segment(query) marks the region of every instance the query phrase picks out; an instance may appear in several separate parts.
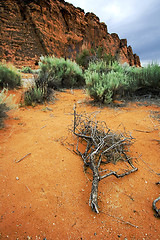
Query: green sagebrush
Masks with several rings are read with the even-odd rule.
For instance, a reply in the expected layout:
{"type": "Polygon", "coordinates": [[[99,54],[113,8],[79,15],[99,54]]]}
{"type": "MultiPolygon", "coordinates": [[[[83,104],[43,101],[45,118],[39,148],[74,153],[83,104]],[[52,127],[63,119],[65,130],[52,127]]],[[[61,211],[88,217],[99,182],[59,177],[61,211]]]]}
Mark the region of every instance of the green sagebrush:
{"type": "Polygon", "coordinates": [[[141,94],[139,95],[150,93],[158,95],[160,91],[160,66],[157,64],[151,63],[153,64],[148,64],[148,66],[142,68],[130,67],[123,68],[125,74],[127,75],[128,89],[127,89],[130,94],[141,94]]]}
{"type": "Polygon", "coordinates": [[[44,85],[44,83],[48,85],[48,87],[56,89],[65,88],[72,88],[79,87],[83,86],[85,82],[84,79],[83,75],[82,70],[76,63],[68,59],[66,60],[63,58],[57,58],[53,56],[51,57],[46,56],[40,58],[40,62],[39,63],[40,69],[37,83],[40,84],[44,85]]]}
{"type": "Polygon", "coordinates": [[[64,58],[57,58],[53,56],[52,57],[46,56],[41,56],[39,64],[40,68],[38,72],[38,76],[35,80],[35,86],[32,87],[25,92],[24,99],[26,105],[32,105],[36,103],[41,103],[49,99],[50,95],[53,91],[52,92],[53,89],[70,88],[80,87],[84,85],[85,81],[84,80],[83,74],[81,69],[76,63],[69,60],[65,60],[64,58]]]}
{"type": "Polygon", "coordinates": [[[126,76],[119,67],[118,63],[114,63],[111,67],[111,65],[107,65],[106,62],[101,61],[101,62],[94,63],[90,63],[88,70],[85,71],[85,73],[86,87],[89,94],[95,101],[98,101],[104,103],[110,103],[114,98],[117,93],[126,86],[127,86],[126,80],[126,76]]]}
{"type": "Polygon", "coordinates": [[[38,88],[35,86],[30,88],[25,92],[24,97],[25,106],[26,105],[31,106],[37,103],[43,103],[44,99],[45,101],[43,90],[42,92],[42,88],[38,88]]]}
{"type": "Polygon", "coordinates": [[[0,130],[3,126],[3,121],[6,116],[7,116],[6,112],[8,109],[8,108],[4,100],[5,94],[3,89],[0,93],[0,130]]]}
{"type": "Polygon", "coordinates": [[[85,75],[86,87],[89,94],[94,100],[100,102],[105,103],[109,103],[113,101],[117,96],[122,97],[126,95],[133,96],[131,95],[137,94],[148,93],[148,91],[155,94],[159,94],[160,90],[160,67],[156,64],[149,65],[145,68],[141,68],[131,67],[127,64],[120,65],[117,61],[112,64],[108,65],[103,61],[100,62],[92,63],[89,64],[89,68],[85,71],[85,75]]]}
{"type": "Polygon", "coordinates": [[[10,89],[12,89],[21,85],[21,77],[18,71],[14,66],[10,64],[6,64],[0,63],[0,88],[2,88],[6,87],[10,89]]]}
{"type": "Polygon", "coordinates": [[[76,58],[76,62],[79,63],[77,64],[83,67],[83,69],[87,69],[89,67],[89,63],[92,62],[102,61],[102,60],[108,64],[108,65],[111,64],[116,61],[116,57],[106,53],[106,49],[103,47],[98,46],[100,47],[93,49],[93,48],[89,50],[87,49],[85,49],[78,54],[76,58]]]}
{"type": "Polygon", "coordinates": [[[11,95],[8,95],[8,89],[6,89],[4,88],[0,93],[0,128],[4,127],[3,126],[3,122],[4,118],[8,117],[7,116],[6,112],[9,110],[17,107],[17,105],[13,103],[13,95],[9,94],[11,95]]]}
{"type": "Polygon", "coordinates": [[[26,66],[27,67],[22,67],[22,68],[21,72],[24,73],[33,73],[32,69],[30,67],[26,66]]]}

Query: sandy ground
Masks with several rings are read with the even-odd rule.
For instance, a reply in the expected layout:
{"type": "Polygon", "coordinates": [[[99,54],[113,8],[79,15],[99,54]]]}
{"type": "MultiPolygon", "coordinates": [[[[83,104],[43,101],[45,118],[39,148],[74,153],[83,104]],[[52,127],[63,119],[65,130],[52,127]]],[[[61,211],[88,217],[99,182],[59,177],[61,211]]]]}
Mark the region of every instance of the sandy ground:
{"type": "MultiPolygon", "coordinates": [[[[158,141],[160,138],[160,125],[156,118],[151,117],[151,111],[160,111],[160,108],[156,106],[140,106],[134,103],[122,108],[97,107],[88,104],[88,99],[83,90],[66,91],[55,94],[57,99],[54,104],[50,104],[24,108],[22,107],[9,112],[9,117],[5,122],[5,128],[0,131],[0,166],[1,190],[0,194],[1,204],[0,239],[9,239],[13,240],[30,239],[45,239],[49,240],[56,239],[79,239],[83,240],[96,239],[146,239],[160,239],[160,220],[155,217],[152,208],[152,201],[160,195],[160,186],[155,184],[160,178],[157,173],[160,173],[160,146],[158,141]],[[109,128],[116,130],[121,123],[125,126],[126,130],[131,132],[136,141],[132,149],[131,155],[139,158],[133,163],[139,170],[119,180],[113,176],[107,178],[101,181],[99,185],[99,214],[92,212],[89,206],[89,197],[91,189],[91,176],[83,171],[83,163],[80,157],[68,150],[68,146],[74,142],[74,137],[68,132],[68,126],[72,123],[73,117],[73,109],[74,103],[77,103],[77,112],[85,111],[89,113],[96,111],[100,111],[97,118],[106,122],[109,128]],[[18,162],[24,156],[25,158],[18,162]]],[[[14,92],[18,101],[20,99],[21,91],[14,92]]]]}

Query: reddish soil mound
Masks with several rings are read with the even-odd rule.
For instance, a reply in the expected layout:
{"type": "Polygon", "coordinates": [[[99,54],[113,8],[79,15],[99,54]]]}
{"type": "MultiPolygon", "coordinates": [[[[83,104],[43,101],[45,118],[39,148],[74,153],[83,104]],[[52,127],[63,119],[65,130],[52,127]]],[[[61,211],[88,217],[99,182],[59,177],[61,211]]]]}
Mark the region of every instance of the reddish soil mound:
{"type": "Polygon", "coordinates": [[[6,127],[0,131],[1,194],[0,192],[1,207],[0,239],[45,239],[49,240],[56,239],[153,239],[160,239],[160,219],[155,218],[152,208],[152,201],[159,196],[160,187],[154,183],[159,181],[159,176],[155,173],[160,173],[159,155],[159,141],[160,134],[158,121],[151,116],[151,111],[160,111],[160,108],[153,106],[139,106],[136,104],[132,104],[124,108],[100,108],[87,104],[87,98],[82,90],[75,90],[72,92],[70,90],[56,94],[57,99],[54,104],[37,106],[34,108],[28,107],[9,112],[9,118],[5,121],[6,127]],[[77,112],[85,111],[89,113],[98,110],[100,112],[97,118],[106,122],[109,128],[116,130],[121,123],[125,126],[126,130],[131,132],[136,141],[132,149],[132,155],[136,157],[140,156],[134,164],[140,170],[121,179],[117,179],[113,176],[107,178],[100,182],[99,187],[99,200],[100,214],[93,213],[88,205],[91,188],[91,176],[83,171],[83,163],[80,157],[74,154],[67,149],[67,143],[74,143],[74,138],[68,131],[68,125],[72,124],[73,116],[73,109],[74,103],[77,103],[77,112]],[[25,156],[19,163],[15,163],[25,156]]]}

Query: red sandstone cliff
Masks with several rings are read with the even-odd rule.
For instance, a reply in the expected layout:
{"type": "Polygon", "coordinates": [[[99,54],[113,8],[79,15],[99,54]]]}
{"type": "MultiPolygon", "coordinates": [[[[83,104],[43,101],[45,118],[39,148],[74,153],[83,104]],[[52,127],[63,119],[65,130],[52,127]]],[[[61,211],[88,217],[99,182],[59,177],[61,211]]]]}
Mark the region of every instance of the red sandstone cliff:
{"type": "Polygon", "coordinates": [[[102,46],[106,49],[106,53],[110,53],[117,56],[118,59],[122,62],[126,62],[132,65],[140,66],[140,62],[139,57],[135,54],[133,54],[131,46],[127,46],[127,39],[119,39],[118,35],[114,33],[109,35],[105,23],[100,22],[98,17],[92,13],[85,13],[82,9],[74,7],[73,5],[61,0],[0,0],[0,61],[3,59],[10,61],[17,65],[32,65],[37,64],[40,56],[43,55],[53,55],[60,57],[75,58],[80,51],[86,48],[88,49],[102,46]]]}

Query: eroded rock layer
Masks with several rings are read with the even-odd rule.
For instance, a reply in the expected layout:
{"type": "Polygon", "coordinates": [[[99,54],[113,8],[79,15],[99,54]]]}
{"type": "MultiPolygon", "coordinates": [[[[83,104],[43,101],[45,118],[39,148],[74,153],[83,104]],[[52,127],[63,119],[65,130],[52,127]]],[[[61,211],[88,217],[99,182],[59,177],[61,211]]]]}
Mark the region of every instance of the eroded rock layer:
{"type": "Polygon", "coordinates": [[[63,57],[75,59],[78,53],[86,48],[88,49],[92,48],[95,49],[99,46],[103,46],[106,52],[115,56],[122,62],[126,62],[133,66],[133,65],[140,66],[140,61],[138,56],[133,53],[131,46],[127,46],[127,39],[119,39],[118,35],[114,33],[110,34],[108,33],[106,24],[100,21],[98,17],[93,13],[85,13],[82,9],[74,7],[73,5],[61,0],[0,0],[0,61],[3,59],[7,61],[10,61],[19,66],[26,65],[32,66],[37,64],[41,55],[54,55],[58,57],[63,57]]]}

